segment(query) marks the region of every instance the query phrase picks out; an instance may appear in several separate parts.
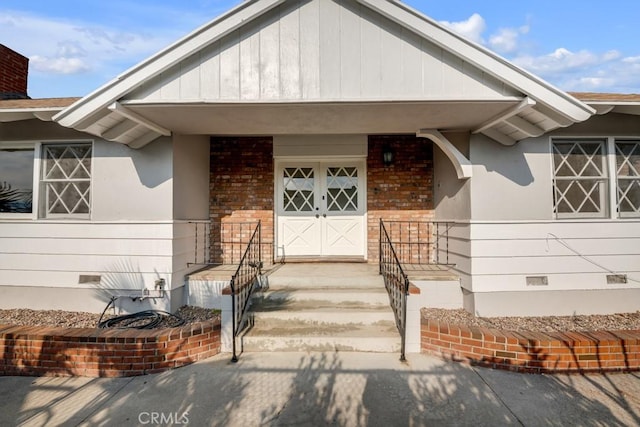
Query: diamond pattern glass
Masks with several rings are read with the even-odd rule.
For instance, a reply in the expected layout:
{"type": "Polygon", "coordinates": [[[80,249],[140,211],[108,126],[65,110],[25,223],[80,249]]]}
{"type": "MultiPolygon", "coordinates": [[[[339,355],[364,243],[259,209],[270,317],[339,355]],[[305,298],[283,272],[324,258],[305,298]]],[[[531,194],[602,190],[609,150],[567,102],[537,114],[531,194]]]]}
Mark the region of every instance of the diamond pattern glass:
{"type": "Polygon", "coordinates": [[[327,170],[327,210],[333,212],[352,212],[358,210],[358,176],[356,167],[329,167],[327,170]]]}
{"type": "Polygon", "coordinates": [[[617,187],[618,210],[620,217],[635,217],[640,216],[640,142],[636,141],[616,141],[615,147],[616,153],[617,187]]]}
{"type": "Polygon", "coordinates": [[[607,186],[607,178],[605,141],[600,140],[579,141],[553,142],[555,180],[554,191],[555,204],[554,209],[558,216],[588,217],[602,217],[606,215],[607,186]]]}
{"type": "Polygon", "coordinates": [[[56,145],[43,145],[43,175],[42,182],[44,187],[46,214],[90,214],[90,209],[91,157],[93,152],[91,144],[56,145]]]}
{"type": "Polygon", "coordinates": [[[297,168],[284,168],[283,173],[283,204],[284,212],[308,212],[313,211],[314,199],[314,185],[315,181],[313,168],[297,168]]]}

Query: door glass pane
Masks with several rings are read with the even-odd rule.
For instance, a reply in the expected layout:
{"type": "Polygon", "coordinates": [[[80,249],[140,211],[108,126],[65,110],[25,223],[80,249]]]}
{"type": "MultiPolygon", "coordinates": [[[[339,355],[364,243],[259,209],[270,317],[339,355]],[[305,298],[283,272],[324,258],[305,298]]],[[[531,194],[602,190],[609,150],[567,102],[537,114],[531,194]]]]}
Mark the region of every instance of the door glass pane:
{"type": "Polygon", "coordinates": [[[358,210],[358,171],[356,167],[329,167],[327,170],[327,210],[333,212],[352,212],[358,210]]]}
{"type": "Polygon", "coordinates": [[[0,149],[0,213],[32,213],[33,176],[34,149],[0,149]]]}
{"type": "Polygon", "coordinates": [[[306,212],[313,211],[314,197],[314,168],[285,168],[283,171],[283,210],[286,212],[306,212]]]}

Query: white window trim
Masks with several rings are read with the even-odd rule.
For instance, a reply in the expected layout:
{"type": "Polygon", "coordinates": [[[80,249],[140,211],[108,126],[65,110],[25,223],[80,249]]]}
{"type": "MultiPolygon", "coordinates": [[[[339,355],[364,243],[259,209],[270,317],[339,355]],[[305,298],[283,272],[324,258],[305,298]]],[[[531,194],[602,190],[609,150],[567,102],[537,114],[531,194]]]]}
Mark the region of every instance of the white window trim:
{"type": "Polygon", "coordinates": [[[614,172],[614,179],[610,180],[615,192],[612,198],[612,205],[615,210],[616,219],[639,219],[640,216],[631,214],[624,215],[618,211],[618,171],[616,155],[617,157],[617,151],[615,146],[616,142],[624,143],[625,142],[640,144],[640,138],[634,137],[614,137],[609,142],[612,155],[612,159],[610,159],[610,166],[614,172]]]}
{"type": "Polygon", "coordinates": [[[38,209],[36,212],[37,218],[45,220],[62,220],[66,219],[79,220],[91,220],[93,213],[94,167],[94,162],[95,144],[93,140],[57,140],[53,141],[42,141],[39,145],[37,155],[38,159],[36,163],[38,168],[37,173],[38,201],[38,209]],[[40,191],[44,183],[43,168],[42,170],[43,160],[43,145],[85,145],[87,144],[91,145],[91,175],[89,179],[89,213],[83,213],[75,214],[71,213],[61,214],[53,214],[47,213],[46,201],[40,199],[40,191]]]}
{"type": "Polygon", "coordinates": [[[34,154],[32,208],[32,213],[0,213],[0,221],[11,220],[62,220],[66,219],[75,220],[91,220],[93,215],[93,208],[94,180],[93,175],[95,152],[95,140],[89,139],[82,139],[78,140],[70,139],[36,140],[12,141],[0,141],[0,149],[5,148],[17,148],[34,149],[34,154]],[[42,204],[40,199],[41,191],[42,161],[42,144],[91,144],[92,148],[92,174],[90,182],[90,191],[91,197],[89,214],[77,214],[73,215],[65,214],[59,214],[47,216],[41,214],[42,204]]]}
{"type": "Polygon", "coordinates": [[[4,220],[17,219],[22,220],[29,219],[36,220],[38,217],[38,198],[39,194],[38,183],[39,172],[38,174],[39,161],[37,160],[39,156],[40,145],[39,141],[4,141],[0,143],[0,149],[34,149],[34,158],[32,184],[32,213],[0,213],[0,220],[4,220]]]}
{"type": "Polygon", "coordinates": [[[552,217],[556,220],[583,220],[587,221],[592,220],[638,220],[638,216],[621,216],[618,210],[618,184],[617,173],[616,152],[615,147],[616,141],[636,141],[640,142],[640,136],[627,136],[623,135],[611,136],[585,135],[575,136],[563,136],[553,136],[549,138],[549,155],[550,168],[552,176],[552,198],[551,209],[552,217]],[[606,208],[609,215],[597,216],[589,214],[558,214],[555,210],[555,183],[556,179],[553,146],[555,142],[586,141],[590,140],[595,141],[599,140],[605,143],[606,155],[605,166],[608,172],[607,182],[609,195],[606,208]]]}

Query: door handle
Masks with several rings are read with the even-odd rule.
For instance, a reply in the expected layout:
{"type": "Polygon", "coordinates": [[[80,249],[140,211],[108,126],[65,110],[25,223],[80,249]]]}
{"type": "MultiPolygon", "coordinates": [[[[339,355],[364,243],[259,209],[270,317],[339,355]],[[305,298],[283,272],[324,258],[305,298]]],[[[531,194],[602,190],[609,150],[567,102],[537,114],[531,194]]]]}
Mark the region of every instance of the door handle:
{"type": "Polygon", "coordinates": [[[315,217],[318,218],[319,218],[319,214],[316,214],[315,217]]]}

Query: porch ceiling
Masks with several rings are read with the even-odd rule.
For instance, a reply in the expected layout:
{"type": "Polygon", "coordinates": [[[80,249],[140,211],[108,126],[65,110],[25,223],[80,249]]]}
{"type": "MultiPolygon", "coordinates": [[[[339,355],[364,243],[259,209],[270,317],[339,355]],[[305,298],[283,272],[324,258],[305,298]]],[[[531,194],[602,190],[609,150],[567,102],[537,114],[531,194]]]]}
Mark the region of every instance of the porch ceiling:
{"type": "Polygon", "coordinates": [[[474,130],[496,117],[517,106],[521,99],[504,99],[499,100],[467,101],[352,102],[290,103],[231,103],[227,104],[193,103],[170,104],[123,102],[126,108],[154,123],[173,132],[183,134],[255,135],[298,134],[306,133],[317,134],[339,134],[414,133],[419,129],[428,128],[443,130],[474,130]]]}

